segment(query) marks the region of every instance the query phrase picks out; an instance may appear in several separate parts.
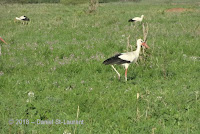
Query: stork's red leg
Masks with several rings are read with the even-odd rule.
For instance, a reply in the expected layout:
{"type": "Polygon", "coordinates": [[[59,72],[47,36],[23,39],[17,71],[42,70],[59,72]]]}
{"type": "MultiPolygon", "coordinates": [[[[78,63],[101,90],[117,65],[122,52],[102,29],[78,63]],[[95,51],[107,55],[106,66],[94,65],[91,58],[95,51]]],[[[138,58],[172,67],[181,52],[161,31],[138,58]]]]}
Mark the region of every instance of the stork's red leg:
{"type": "Polygon", "coordinates": [[[0,36],[0,40],[6,44],[8,44],[3,40],[0,36]]]}
{"type": "Polygon", "coordinates": [[[127,69],[125,69],[125,79],[127,82],[127,69]]]}

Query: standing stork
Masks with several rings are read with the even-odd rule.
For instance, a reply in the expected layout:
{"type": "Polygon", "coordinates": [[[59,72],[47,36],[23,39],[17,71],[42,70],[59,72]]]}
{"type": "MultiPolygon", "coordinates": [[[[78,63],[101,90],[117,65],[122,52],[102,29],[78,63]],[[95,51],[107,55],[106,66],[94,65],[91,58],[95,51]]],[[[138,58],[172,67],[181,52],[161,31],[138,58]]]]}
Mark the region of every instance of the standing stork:
{"type": "Polygon", "coordinates": [[[141,48],[141,46],[145,46],[146,48],[150,48],[149,47],[142,39],[138,39],[137,42],[137,47],[136,51],[129,52],[125,53],[121,53],[114,56],[110,58],[109,58],[102,63],[106,65],[111,65],[111,66],[117,74],[120,80],[120,75],[118,71],[117,71],[113,65],[115,64],[119,65],[123,65],[125,68],[125,79],[127,82],[127,70],[130,64],[133,62],[135,63],[137,60],[138,59],[141,48]]]}
{"type": "Polygon", "coordinates": [[[141,15],[141,17],[135,17],[131,19],[128,20],[128,22],[141,22],[143,20],[144,16],[145,15],[141,15]]]}
{"type": "MultiPolygon", "coordinates": [[[[0,40],[6,44],[8,44],[3,40],[0,36],[0,40]]],[[[0,57],[1,55],[1,44],[0,46],[0,57]]]]}

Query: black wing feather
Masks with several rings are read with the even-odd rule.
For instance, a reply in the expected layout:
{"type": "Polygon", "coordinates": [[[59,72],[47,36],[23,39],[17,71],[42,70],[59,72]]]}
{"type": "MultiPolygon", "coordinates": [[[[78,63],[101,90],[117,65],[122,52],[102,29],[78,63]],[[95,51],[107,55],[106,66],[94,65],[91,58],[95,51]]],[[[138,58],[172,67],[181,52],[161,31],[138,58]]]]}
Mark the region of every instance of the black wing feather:
{"type": "Polygon", "coordinates": [[[129,20],[127,21],[129,22],[134,22],[136,20],[131,19],[129,20]]]}
{"type": "Polygon", "coordinates": [[[26,18],[22,19],[22,20],[26,21],[30,21],[30,20],[27,16],[23,16],[26,18]]]}
{"type": "Polygon", "coordinates": [[[116,64],[120,65],[118,64],[130,63],[130,61],[127,61],[119,58],[120,55],[122,55],[122,54],[118,54],[114,56],[110,58],[109,58],[102,63],[106,65],[112,64],[110,65],[116,64]]]}

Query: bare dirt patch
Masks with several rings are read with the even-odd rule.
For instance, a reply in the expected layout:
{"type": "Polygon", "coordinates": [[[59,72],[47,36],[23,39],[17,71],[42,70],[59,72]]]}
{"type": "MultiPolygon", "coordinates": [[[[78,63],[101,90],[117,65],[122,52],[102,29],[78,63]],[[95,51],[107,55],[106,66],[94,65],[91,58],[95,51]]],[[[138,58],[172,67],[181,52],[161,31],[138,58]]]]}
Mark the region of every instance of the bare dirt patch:
{"type": "Polygon", "coordinates": [[[173,8],[165,10],[167,12],[179,12],[192,11],[192,9],[182,8],[173,8]]]}

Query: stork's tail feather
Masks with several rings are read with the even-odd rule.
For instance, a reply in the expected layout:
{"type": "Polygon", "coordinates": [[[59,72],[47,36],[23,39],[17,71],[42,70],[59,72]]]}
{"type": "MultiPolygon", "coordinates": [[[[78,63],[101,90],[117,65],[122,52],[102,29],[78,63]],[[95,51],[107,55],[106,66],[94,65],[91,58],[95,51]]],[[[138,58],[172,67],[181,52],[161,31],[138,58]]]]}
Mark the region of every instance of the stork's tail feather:
{"type": "Polygon", "coordinates": [[[129,22],[134,22],[136,20],[131,19],[129,20],[127,21],[129,22]]]}
{"type": "Polygon", "coordinates": [[[114,56],[105,60],[103,63],[103,64],[107,65],[111,64],[115,64],[117,60],[118,61],[119,60],[118,56],[122,55],[120,54],[118,54],[114,56]]]}
{"type": "Polygon", "coordinates": [[[103,64],[108,65],[113,63],[113,59],[111,58],[108,59],[103,62],[103,64]]]}
{"type": "Polygon", "coordinates": [[[26,21],[30,21],[30,19],[26,17],[24,20],[26,21]]]}
{"type": "Polygon", "coordinates": [[[130,61],[127,61],[119,58],[120,55],[122,55],[122,54],[118,54],[114,56],[110,58],[109,58],[103,62],[103,64],[108,65],[119,64],[130,63],[130,61]]]}

